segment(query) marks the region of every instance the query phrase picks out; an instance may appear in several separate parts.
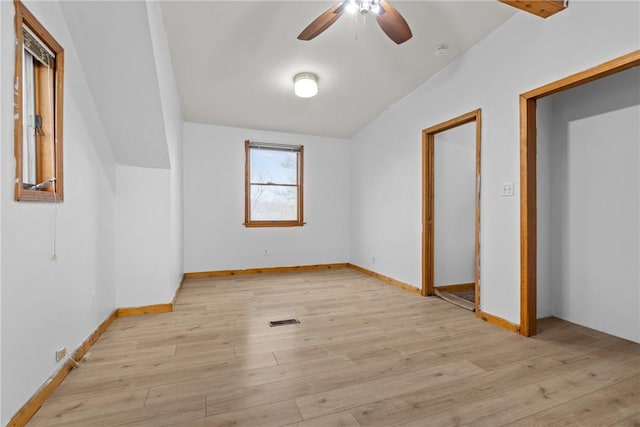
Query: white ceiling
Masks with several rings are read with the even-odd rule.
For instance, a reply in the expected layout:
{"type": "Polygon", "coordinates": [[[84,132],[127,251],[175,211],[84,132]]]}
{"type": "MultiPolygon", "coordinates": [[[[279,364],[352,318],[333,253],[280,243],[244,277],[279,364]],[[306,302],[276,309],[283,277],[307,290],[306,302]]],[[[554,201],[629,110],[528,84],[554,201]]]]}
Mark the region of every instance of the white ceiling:
{"type": "Polygon", "coordinates": [[[404,17],[412,30],[414,38],[398,46],[388,39],[371,16],[359,29],[356,41],[356,25],[353,16],[345,14],[331,27],[311,42],[299,41],[296,37],[310,22],[337,2],[331,1],[163,1],[161,5],[185,120],[200,123],[338,137],[349,137],[516,13],[515,9],[495,0],[477,1],[389,1],[404,17]],[[309,99],[297,98],[293,93],[293,75],[304,71],[315,72],[319,77],[319,95],[309,99]],[[434,56],[436,47],[445,43],[449,48],[447,56],[434,56]]]}
{"type": "Polygon", "coordinates": [[[102,1],[62,1],[61,8],[71,34],[91,92],[116,160],[120,164],[157,168],[169,167],[169,160],[161,102],[146,5],[141,1],[124,1],[120,2],[102,1]]]}

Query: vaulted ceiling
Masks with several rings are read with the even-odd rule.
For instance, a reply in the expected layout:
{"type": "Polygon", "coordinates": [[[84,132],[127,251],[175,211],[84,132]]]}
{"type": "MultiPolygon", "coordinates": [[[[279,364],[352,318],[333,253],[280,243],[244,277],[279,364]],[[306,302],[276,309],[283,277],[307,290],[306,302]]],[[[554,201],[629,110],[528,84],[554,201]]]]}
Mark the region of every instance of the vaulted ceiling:
{"type": "Polygon", "coordinates": [[[356,20],[354,15],[345,14],[333,26],[311,41],[297,41],[297,36],[313,19],[338,2],[329,1],[163,1],[161,5],[185,120],[194,122],[339,137],[349,137],[516,13],[515,9],[495,1],[391,1],[392,5],[403,15],[413,32],[413,38],[401,45],[395,45],[379,28],[373,16],[356,20]],[[319,95],[309,99],[297,98],[293,93],[293,76],[306,70],[319,75],[319,95]],[[435,56],[435,49],[441,45],[448,45],[447,55],[435,56]]]}
{"type": "MultiPolygon", "coordinates": [[[[160,4],[184,120],[198,123],[348,138],[515,14],[516,9],[494,0],[454,1],[391,1],[413,30],[413,38],[401,45],[396,45],[383,33],[371,16],[364,20],[345,14],[329,29],[311,41],[299,41],[297,36],[312,20],[336,3],[332,1],[164,1],[160,4]],[[305,70],[319,75],[319,95],[308,99],[297,98],[293,92],[293,76],[305,70]],[[435,49],[443,44],[448,47],[446,56],[435,56],[435,49]]],[[[168,167],[168,155],[161,103],[161,93],[153,51],[154,39],[150,31],[148,9],[152,0],[126,1],[63,1],[61,5],[92,95],[118,163],[147,167],[168,167]]]]}
{"type": "Polygon", "coordinates": [[[169,168],[169,160],[161,102],[161,97],[152,45],[147,6],[144,1],[65,1],[60,4],[69,28],[89,87],[117,162],[121,164],[157,168],[169,168]]]}

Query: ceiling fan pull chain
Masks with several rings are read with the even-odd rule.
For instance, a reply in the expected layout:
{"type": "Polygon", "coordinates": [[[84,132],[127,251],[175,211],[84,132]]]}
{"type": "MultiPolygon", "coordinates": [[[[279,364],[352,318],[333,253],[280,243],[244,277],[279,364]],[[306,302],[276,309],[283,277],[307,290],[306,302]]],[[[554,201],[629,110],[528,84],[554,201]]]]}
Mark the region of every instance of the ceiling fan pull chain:
{"type": "Polygon", "coordinates": [[[359,13],[355,13],[353,14],[354,20],[354,40],[356,40],[356,42],[359,38],[359,23],[358,19],[359,13]]]}
{"type": "Polygon", "coordinates": [[[367,16],[366,14],[362,14],[362,26],[363,32],[366,28],[367,16]]]}

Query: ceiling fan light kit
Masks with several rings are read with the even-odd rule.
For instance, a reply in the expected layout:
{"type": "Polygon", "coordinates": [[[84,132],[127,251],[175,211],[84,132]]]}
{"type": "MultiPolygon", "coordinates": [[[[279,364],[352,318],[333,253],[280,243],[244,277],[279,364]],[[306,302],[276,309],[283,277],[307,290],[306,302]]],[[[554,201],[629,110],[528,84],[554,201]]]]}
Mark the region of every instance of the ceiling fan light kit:
{"type": "Polygon", "coordinates": [[[386,35],[397,44],[401,44],[408,40],[412,37],[412,32],[408,25],[400,13],[385,0],[344,0],[327,10],[317,18],[302,31],[298,37],[299,40],[309,41],[316,37],[332,25],[345,11],[355,13],[357,12],[364,16],[372,13],[375,17],[377,22],[386,35]]]}
{"type": "Polygon", "coordinates": [[[346,0],[346,11],[353,14],[357,12],[363,15],[365,15],[371,12],[378,14],[381,12],[380,4],[380,0],[346,0]]]}
{"type": "Polygon", "coordinates": [[[318,77],[314,73],[306,72],[295,74],[294,79],[294,90],[295,94],[299,97],[305,98],[309,98],[315,96],[318,92],[318,83],[317,85],[318,77]]]}

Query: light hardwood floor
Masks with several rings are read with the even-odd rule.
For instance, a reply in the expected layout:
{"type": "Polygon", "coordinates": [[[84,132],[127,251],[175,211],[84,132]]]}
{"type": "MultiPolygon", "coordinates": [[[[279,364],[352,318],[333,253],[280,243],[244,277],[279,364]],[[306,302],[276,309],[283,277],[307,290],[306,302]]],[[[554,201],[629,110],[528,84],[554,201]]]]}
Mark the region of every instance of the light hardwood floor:
{"type": "Polygon", "coordinates": [[[539,323],[540,335],[528,339],[485,323],[467,311],[438,299],[420,297],[350,269],[313,272],[257,275],[185,281],[174,312],[118,319],[92,348],[89,359],[73,371],[30,422],[28,426],[306,426],[419,426],[476,425],[483,426],[640,425],[640,345],[553,318],[539,323]],[[302,324],[269,328],[266,322],[296,316],[302,324]]]}

